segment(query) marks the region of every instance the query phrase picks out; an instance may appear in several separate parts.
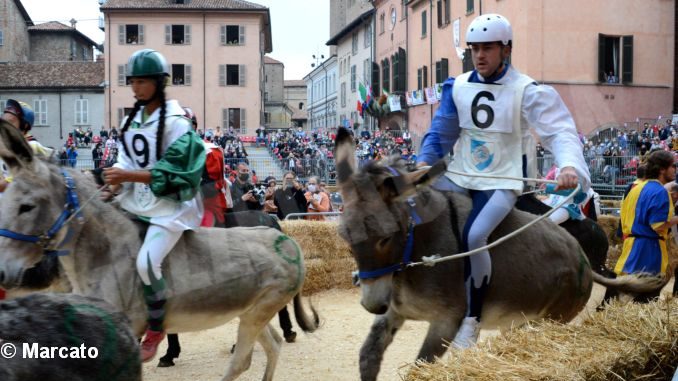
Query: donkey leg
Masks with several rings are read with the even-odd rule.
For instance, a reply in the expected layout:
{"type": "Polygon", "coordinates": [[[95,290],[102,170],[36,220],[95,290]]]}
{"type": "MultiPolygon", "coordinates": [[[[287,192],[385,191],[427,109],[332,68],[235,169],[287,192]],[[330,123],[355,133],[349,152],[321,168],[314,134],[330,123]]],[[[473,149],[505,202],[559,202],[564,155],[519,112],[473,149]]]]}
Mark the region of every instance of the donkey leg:
{"type": "Polygon", "coordinates": [[[271,324],[268,324],[259,336],[258,341],[262,346],[265,352],[267,359],[267,363],[263,381],[272,381],[282,344],[282,339],[272,326],[271,324]]]}
{"type": "Polygon", "coordinates": [[[359,364],[361,379],[363,381],[375,381],[380,370],[380,366],[383,359],[383,355],[386,349],[392,342],[397,330],[401,328],[404,322],[404,318],[389,308],[385,314],[376,316],[367,338],[361,347],[359,364]]]}
{"type": "Polygon", "coordinates": [[[446,320],[444,321],[435,321],[430,323],[428,331],[416,360],[422,360],[431,363],[435,361],[436,357],[440,357],[443,355],[454,338],[459,325],[454,323],[450,320],[446,320]]]}
{"type": "Polygon", "coordinates": [[[255,316],[248,314],[240,316],[240,323],[238,328],[237,343],[232,359],[226,374],[221,381],[232,381],[249,368],[251,364],[253,347],[259,336],[268,323],[259,319],[255,316]]]}

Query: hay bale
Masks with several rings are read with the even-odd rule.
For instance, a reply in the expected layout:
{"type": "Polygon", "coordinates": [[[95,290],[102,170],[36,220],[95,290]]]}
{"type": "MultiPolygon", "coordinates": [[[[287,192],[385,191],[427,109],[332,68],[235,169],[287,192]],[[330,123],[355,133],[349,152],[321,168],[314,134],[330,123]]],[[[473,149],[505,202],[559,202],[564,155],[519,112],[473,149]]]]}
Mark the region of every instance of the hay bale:
{"type": "Polygon", "coordinates": [[[283,232],[293,238],[300,246],[303,252],[306,266],[306,278],[302,293],[308,295],[331,289],[352,289],[351,272],[357,268],[351,255],[349,245],[337,234],[337,221],[314,221],[295,220],[280,222],[283,232]]]}
{"type": "Polygon", "coordinates": [[[629,380],[633,379],[654,380],[670,380],[678,362],[678,300],[671,298],[648,304],[612,304],[605,311],[594,313],[582,321],[580,325],[566,325],[550,322],[536,322],[521,328],[515,328],[480,343],[476,349],[452,352],[449,359],[432,364],[416,364],[405,370],[404,379],[409,381],[486,380],[490,381],[521,380],[629,380]]]}

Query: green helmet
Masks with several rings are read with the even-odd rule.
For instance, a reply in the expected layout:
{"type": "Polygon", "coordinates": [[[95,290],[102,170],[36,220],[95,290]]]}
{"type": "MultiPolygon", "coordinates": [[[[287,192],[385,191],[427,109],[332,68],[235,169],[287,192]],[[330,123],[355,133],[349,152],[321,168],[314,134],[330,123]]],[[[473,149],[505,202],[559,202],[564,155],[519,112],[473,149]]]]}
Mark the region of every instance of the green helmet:
{"type": "Polygon", "coordinates": [[[151,49],[143,49],[133,53],[128,62],[126,76],[128,79],[132,77],[170,76],[169,66],[163,55],[156,51],[151,49]]]}

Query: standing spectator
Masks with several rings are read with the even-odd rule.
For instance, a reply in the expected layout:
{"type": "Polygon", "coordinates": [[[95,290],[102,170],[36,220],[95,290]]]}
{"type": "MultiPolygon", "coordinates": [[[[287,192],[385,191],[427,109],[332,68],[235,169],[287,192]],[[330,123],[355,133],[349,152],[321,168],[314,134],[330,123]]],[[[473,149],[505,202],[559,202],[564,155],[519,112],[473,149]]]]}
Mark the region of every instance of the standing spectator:
{"type": "Polygon", "coordinates": [[[251,181],[249,166],[244,162],[240,162],[237,166],[237,176],[231,187],[231,191],[234,205],[233,206],[233,211],[236,212],[251,210],[259,210],[263,209],[263,205],[256,198],[254,194],[254,186],[251,181]]]}
{"type": "Polygon", "coordinates": [[[67,151],[65,147],[62,147],[60,151],[59,156],[60,165],[62,166],[66,166],[68,163],[68,155],[67,151]]]}
{"type": "Polygon", "coordinates": [[[99,168],[102,161],[103,155],[102,143],[97,143],[92,151],[92,156],[94,163],[94,168],[99,168]]]}
{"type": "Polygon", "coordinates": [[[284,220],[288,214],[297,213],[302,213],[306,212],[306,203],[307,203],[301,184],[297,181],[295,173],[293,171],[289,171],[284,174],[282,188],[275,191],[273,197],[275,206],[277,207],[277,215],[280,220],[284,220]]]}
{"type": "Polygon", "coordinates": [[[77,163],[77,158],[78,154],[77,149],[75,145],[71,145],[68,149],[67,151],[68,161],[69,165],[73,168],[75,168],[77,163]]]}
{"type": "Polygon", "coordinates": [[[536,152],[538,168],[538,172],[540,176],[543,176],[544,158],[545,151],[541,143],[539,141],[536,146],[536,152]]]}
{"type": "Polygon", "coordinates": [[[271,214],[277,214],[278,209],[275,203],[274,199],[274,195],[278,188],[276,180],[273,176],[269,176],[263,181],[267,186],[265,195],[264,212],[271,214]]]}
{"type": "MultiPolygon", "coordinates": [[[[307,188],[307,192],[304,194],[307,202],[307,213],[314,213],[329,212],[330,204],[328,195],[320,190],[319,184],[319,180],[317,176],[311,176],[308,181],[307,188]]],[[[315,216],[307,216],[306,219],[311,220],[325,220],[324,216],[320,215],[315,216]]]]}
{"type": "MultiPolygon", "coordinates": [[[[666,242],[668,238],[668,230],[678,223],[678,217],[674,216],[670,195],[663,185],[675,180],[676,174],[673,154],[662,150],[651,153],[648,158],[645,174],[645,179],[632,188],[622,202],[621,209],[621,217],[622,233],[624,238],[622,252],[614,270],[618,274],[648,273],[666,276],[668,264],[668,258],[666,242]]],[[[636,298],[637,301],[647,301],[658,296],[660,289],[636,298]]]]}

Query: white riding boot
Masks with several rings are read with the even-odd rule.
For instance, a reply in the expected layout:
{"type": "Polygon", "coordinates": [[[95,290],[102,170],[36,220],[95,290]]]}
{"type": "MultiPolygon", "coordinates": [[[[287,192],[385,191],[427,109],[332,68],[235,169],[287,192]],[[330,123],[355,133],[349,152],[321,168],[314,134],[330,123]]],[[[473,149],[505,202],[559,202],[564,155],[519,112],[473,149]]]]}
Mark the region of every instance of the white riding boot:
{"type": "Polygon", "coordinates": [[[475,317],[465,317],[462,322],[458,331],[452,343],[452,347],[458,349],[466,349],[475,346],[478,338],[480,329],[479,322],[475,317]]]}

